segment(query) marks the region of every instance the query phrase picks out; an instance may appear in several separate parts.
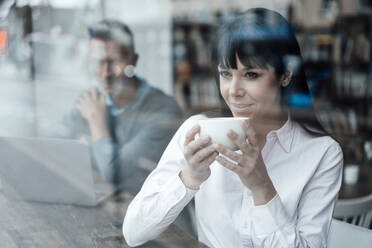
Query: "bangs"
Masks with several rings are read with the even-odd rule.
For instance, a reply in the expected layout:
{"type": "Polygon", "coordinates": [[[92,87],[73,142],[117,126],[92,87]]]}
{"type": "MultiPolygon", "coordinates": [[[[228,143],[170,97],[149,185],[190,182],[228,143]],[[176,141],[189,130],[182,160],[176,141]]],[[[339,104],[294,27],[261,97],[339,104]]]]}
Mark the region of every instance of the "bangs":
{"type": "Polygon", "coordinates": [[[255,68],[268,69],[268,65],[272,64],[265,58],[261,56],[253,55],[248,55],[244,53],[239,52],[239,50],[232,49],[227,51],[226,52],[226,53],[219,56],[218,62],[218,66],[224,69],[237,69],[237,56],[241,62],[246,68],[251,69],[255,68]]]}
{"type": "Polygon", "coordinates": [[[246,68],[255,68],[268,69],[269,65],[276,68],[280,65],[280,57],[275,55],[279,52],[277,51],[275,52],[273,48],[273,41],[267,40],[259,40],[251,39],[248,35],[238,31],[233,32],[223,32],[217,49],[217,56],[218,65],[222,68],[226,68],[237,69],[237,57],[246,68]]]}

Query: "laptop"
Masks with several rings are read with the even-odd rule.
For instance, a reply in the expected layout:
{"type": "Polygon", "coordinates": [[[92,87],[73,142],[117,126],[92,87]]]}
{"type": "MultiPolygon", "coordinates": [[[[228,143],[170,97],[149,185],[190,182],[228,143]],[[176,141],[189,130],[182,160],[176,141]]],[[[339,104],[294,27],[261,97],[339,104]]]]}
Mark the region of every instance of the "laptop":
{"type": "Polygon", "coordinates": [[[104,183],[96,183],[94,179],[94,170],[92,166],[90,149],[88,144],[76,140],[41,138],[0,137],[0,155],[1,159],[0,172],[3,193],[11,198],[41,202],[71,204],[90,206],[95,206],[114,193],[114,188],[112,184],[104,183]]]}

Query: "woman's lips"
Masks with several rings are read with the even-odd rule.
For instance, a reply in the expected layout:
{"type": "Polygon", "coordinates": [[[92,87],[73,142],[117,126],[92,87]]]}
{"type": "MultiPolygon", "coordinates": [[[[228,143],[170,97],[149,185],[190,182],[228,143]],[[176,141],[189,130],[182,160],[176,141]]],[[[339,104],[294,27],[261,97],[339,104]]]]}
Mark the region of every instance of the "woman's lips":
{"type": "Polygon", "coordinates": [[[249,111],[253,108],[251,107],[255,104],[245,104],[235,103],[231,103],[232,110],[236,112],[244,112],[249,111]]]}

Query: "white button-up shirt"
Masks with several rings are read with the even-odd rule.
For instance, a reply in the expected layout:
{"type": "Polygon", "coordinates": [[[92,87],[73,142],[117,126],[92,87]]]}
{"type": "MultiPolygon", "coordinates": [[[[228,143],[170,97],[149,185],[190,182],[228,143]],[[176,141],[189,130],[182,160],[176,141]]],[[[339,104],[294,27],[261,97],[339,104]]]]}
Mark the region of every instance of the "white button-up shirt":
{"type": "Polygon", "coordinates": [[[199,120],[207,117],[200,115],[190,118],[180,127],[165,151],[157,167],[148,177],[141,190],[131,203],[124,218],[123,233],[128,244],[132,246],[140,245],[154,238],[167,228],[194,196],[199,240],[210,247],[222,248],[231,247],[312,247],[317,248],[326,247],[328,232],[336,199],[341,185],[343,158],[342,151],[338,143],[328,136],[316,137],[310,135],[296,123],[289,119],[280,129],[268,133],[266,143],[262,151],[262,155],[269,175],[277,192],[276,196],[265,205],[255,206],[253,200],[251,192],[240,180],[238,176],[215,161],[211,166],[211,176],[201,185],[200,190],[192,190],[185,187],[179,176],[181,169],[185,167],[187,162],[184,157],[184,142],[186,133],[199,120]]]}

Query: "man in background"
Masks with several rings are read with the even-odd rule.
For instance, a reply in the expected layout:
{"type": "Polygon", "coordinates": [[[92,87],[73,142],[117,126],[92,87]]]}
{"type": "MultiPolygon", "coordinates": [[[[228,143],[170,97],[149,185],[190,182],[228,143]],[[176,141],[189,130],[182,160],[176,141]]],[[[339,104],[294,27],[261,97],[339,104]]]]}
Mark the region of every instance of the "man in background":
{"type": "Polygon", "coordinates": [[[138,192],[151,169],[148,165],[156,165],[166,147],[178,126],[181,115],[180,110],[174,99],[166,95],[158,89],[152,87],[143,79],[137,76],[135,70],[138,58],[135,47],[132,33],[128,26],[120,22],[112,20],[103,20],[89,28],[91,65],[99,82],[99,87],[83,93],[77,100],[75,108],[71,109],[55,127],[49,136],[64,138],[75,138],[90,137],[94,165],[102,179],[114,183],[116,187],[122,188],[133,194],[138,192]]]}

